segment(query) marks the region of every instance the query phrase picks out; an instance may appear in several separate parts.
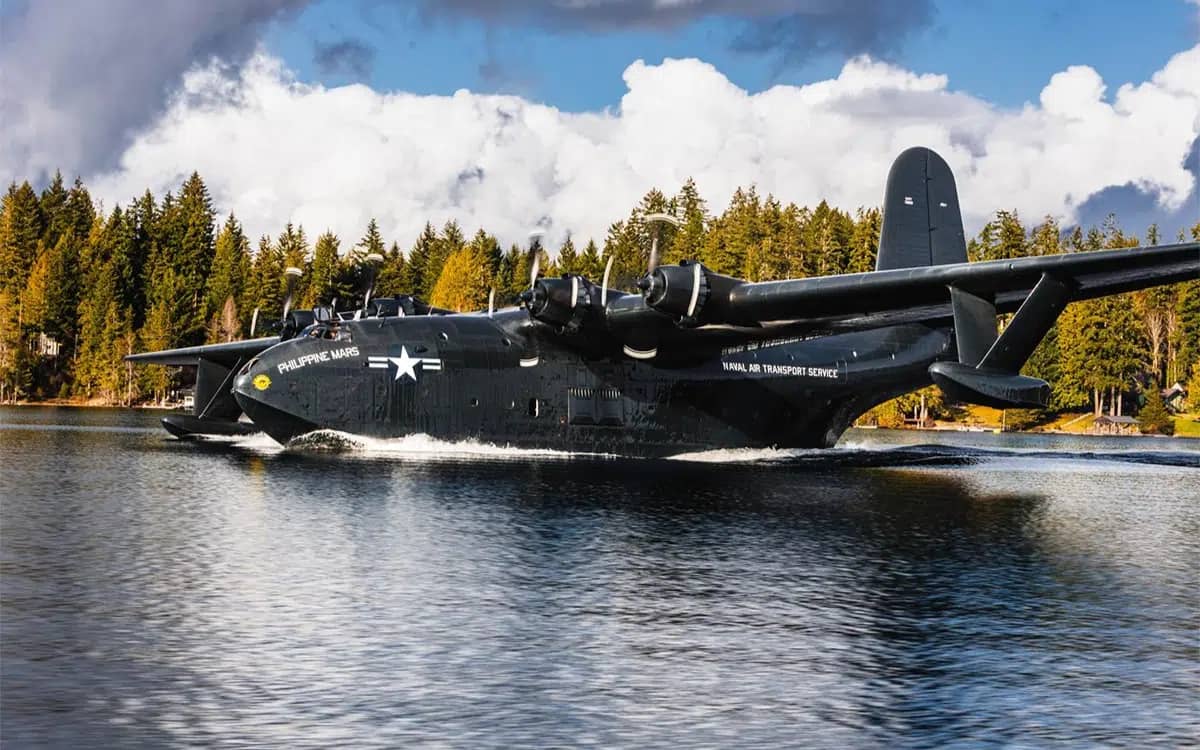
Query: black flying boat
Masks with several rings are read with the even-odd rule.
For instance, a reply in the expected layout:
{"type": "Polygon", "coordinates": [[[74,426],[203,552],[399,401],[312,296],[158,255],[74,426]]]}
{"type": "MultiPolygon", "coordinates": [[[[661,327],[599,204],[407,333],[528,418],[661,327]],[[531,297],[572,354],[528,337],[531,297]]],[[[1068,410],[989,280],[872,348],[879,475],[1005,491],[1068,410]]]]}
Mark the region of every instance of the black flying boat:
{"type": "Polygon", "coordinates": [[[754,283],[715,273],[697,261],[657,267],[657,248],[652,249],[649,271],[633,294],[608,288],[608,271],[599,285],[578,275],[538,279],[535,248],[531,289],[523,293],[520,307],[462,314],[433,308],[410,296],[371,300],[352,316],[326,308],[285,310],[278,336],[132,355],[131,362],[197,366],[194,413],[168,415],[163,425],[176,436],[243,433],[242,414],[279,443],[322,428],[383,439],[421,433],[447,441],[471,440],[523,447],[645,456],[734,447],[830,447],[859,415],[886,400],[936,382],[951,399],[996,407],[1045,407],[1050,394],[1046,383],[1018,372],[1068,303],[1200,277],[1200,243],[1191,243],[969,263],[954,177],[945,161],[927,148],[912,148],[899,155],[888,175],[876,271],[866,273],[754,283]],[[1016,313],[1000,334],[997,315],[1016,313]]]}

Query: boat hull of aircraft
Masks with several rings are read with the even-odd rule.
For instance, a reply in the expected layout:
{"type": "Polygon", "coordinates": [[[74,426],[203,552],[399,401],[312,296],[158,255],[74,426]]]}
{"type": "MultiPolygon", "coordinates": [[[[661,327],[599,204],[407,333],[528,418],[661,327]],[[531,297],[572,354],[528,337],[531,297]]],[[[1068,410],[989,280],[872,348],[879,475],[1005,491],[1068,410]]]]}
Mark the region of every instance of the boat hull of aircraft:
{"type": "Polygon", "coordinates": [[[722,348],[715,357],[670,368],[632,358],[587,360],[534,332],[521,333],[524,312],[515,310],[496,316],[426,316],[344,324],[342,341],[298,337],[267,350],[240,371],[232,387],[238,404],[255,423],[280,443],[319,428],[385,439],[420,434],[447,441],[470,440],[517,447],[638,456],[659,456],[718,448],[757,447],[818,448],[831,446],[856,417],[876,403],[931,383],[927,368],[935,359],[954,354],[950,331],[916,324],[812,338],[791,336],[722,348]]]}

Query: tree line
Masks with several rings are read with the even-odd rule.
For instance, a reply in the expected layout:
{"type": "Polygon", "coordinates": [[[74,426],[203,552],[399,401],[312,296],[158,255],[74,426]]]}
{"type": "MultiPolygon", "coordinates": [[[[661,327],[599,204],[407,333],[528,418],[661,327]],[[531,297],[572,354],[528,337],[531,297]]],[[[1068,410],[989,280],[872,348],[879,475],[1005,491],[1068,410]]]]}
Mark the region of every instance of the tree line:
{"type": "MultiPolygon", "coordinates": [[[[427,224],[407,249],[385,239],[374,219],[352,244],[326,230],[311,241],[303,226],[288,224],[275,236],[250,240],[234,213],[218,218],[203,180],[195,172],[174,191],[157,199],[150,191],[108,211],[100,210],[79,178],[68,188],[58,174],[40,194],[27,182],[11,184],[0,203],[0,400],[70,398],[117,404],[164,398],[172,386],[173,371],[162,367],[132,368],[121,357],[132,352],[232,340],[264,332],[265,324],[280,317],[290,286],[283,269],[294,266],[304,272],[291,290],[296,308],[336,302],[342,308],[357,304],[368,284],[366,256],[382,256],[374,281],[375,295],[414,294],[433,305],[458,310],[483,309],[493,288],[499,304],[512,304],[529,283],[530,252],[514,244],[506,249],[482,227],[468,237],[457,223],[427,224]]],[[[738,189],[722,212],[713,214],[690,179],[673,196],[651,189],[626,217],[611,224],[600,242],[570,238],[539,259],[544,274],[577,273],[598,281],[609,258],[613,260],[611,286],[628,289],[645,272],[653,232],[657,232],[663,263],[696,258],[717,272],[756,281],[870,271],[874,266],[882,220],[880,209],[862,206],[851,213],[822,202],[810,208],[759,195],[754,186],[738,189]],[[680,225],[647,222],[647,215],[666,212],[676,216],[680,225]]],[[[1071,304],[1024,370],[1052,383],[1054,411],[1090,406],[1096,412],[1127,413],[1127,399],[1178,381],[1193,381],[1192,395],[1200,397],[1200,282],[1071,304]]],[[[1100,227],[1062,227],[1051,217],[1028,229],[1014,211],[999,211],[968,244],[971,260],[989,260],[1139,245],[1142,238],[1125,232],[1111,215],[1100,227]]],[[[935,388],[892,405],[905,410],[924,395],[926,408],[944,409],[935,388]]],[[[1145,232],[1145,245],[1162,241],[1154,225],[1145,232]]],[[[1200,241],[1200,221],[1189,232],[1200,241]]]]}

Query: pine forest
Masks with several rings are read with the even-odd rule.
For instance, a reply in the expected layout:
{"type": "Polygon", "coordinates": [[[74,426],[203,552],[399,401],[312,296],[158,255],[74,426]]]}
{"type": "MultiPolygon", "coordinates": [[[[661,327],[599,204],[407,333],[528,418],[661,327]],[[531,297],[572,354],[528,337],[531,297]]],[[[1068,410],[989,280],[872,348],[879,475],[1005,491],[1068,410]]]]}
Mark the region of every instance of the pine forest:
{"type": "MultiPolygon", "coordinates": [[[[208,188],[194,173],[174,192],[159,197],[147,192],[125,204],[101,211],[80,179],[68,188],[59,174],[39,194],[28,182],[10,185],[0,205],[0,402],[62,400],[101,405],[161,402],[169,398],[181,376],[173,367],[132,367],[121,358],[129,353],[238,339],[250,335],[252,322],[278,320],[286,292],[285,267],[303,269],[293,294],[299,308],[336,301],[349,307],[363,289],[364,258],[372,252],[384,257],[375,282],[375,295],[412,294],[440,307],[462,310],[486,309],[490,289],[496,289],[497,305],[512,304],[529,281],[529,253],[516,245],[504,249],[483,227],[470,234],[452,220],[439,228],[428,222],[416,238],[385,238],[373,219],[359,237],[343,238],[326,231],[312,239],[304,227],[287,224],[273,237],[248,238],[235,214],[217,217],[208,188]]],[[[679,219],[679,227],[657,224],[663,263],[696,258],[718,272],[754,281],[872,271],[882,221],[879,208],[800,207],[747,187],[736,191],[723,212],[711,211],[690,179],[673,197],[651,189],[625,218],[613,222],[603,238],[570,238],[540,258],[543,274],[577,273],[598,281],[608,258],[613,258],[613,287],[629,289],[644,272],[651,240],[646,215],[667,211],[679,219]]],[[[1071,304],[1025,367],[1025,373],[1049,381],[1053,400],[1047,412],[1012,413],[1013,425],[1033,424],[1059,412],[1156,415],[1164,408],[1160,390],[1182,383],[1200,411],[1200,281],[1071,304]]],[[[1111,216],[1099,227],[1065,227],[1049,217],[1029,226],[1013,211],[999,210],[968,244],[970,260],[987,260],[1200,240],[1200,222],[1176,236],[1163,237],[1154,225],[1134,235],[1111,216]]],[[[909,414],[951,416],[953,410],[933,387],[880,407],[869,417],[887,425],[909,414]]]]}

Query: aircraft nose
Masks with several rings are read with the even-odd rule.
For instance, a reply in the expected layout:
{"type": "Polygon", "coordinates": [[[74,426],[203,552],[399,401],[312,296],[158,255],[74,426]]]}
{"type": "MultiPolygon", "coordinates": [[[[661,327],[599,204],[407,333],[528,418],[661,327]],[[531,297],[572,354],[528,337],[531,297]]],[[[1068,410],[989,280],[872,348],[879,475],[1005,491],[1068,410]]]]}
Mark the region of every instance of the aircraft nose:
{"type": "Polygon", "coordinates": [[[233,388],[234,398],[245,414],[261,429],[279,443],[285,444],[294,437],[314,431],[318,427],[303,414],[294,383],[289,383],[277,373],[273,373],[271,363],[265,359],[248,367],[236,377],[233,388]]]}

